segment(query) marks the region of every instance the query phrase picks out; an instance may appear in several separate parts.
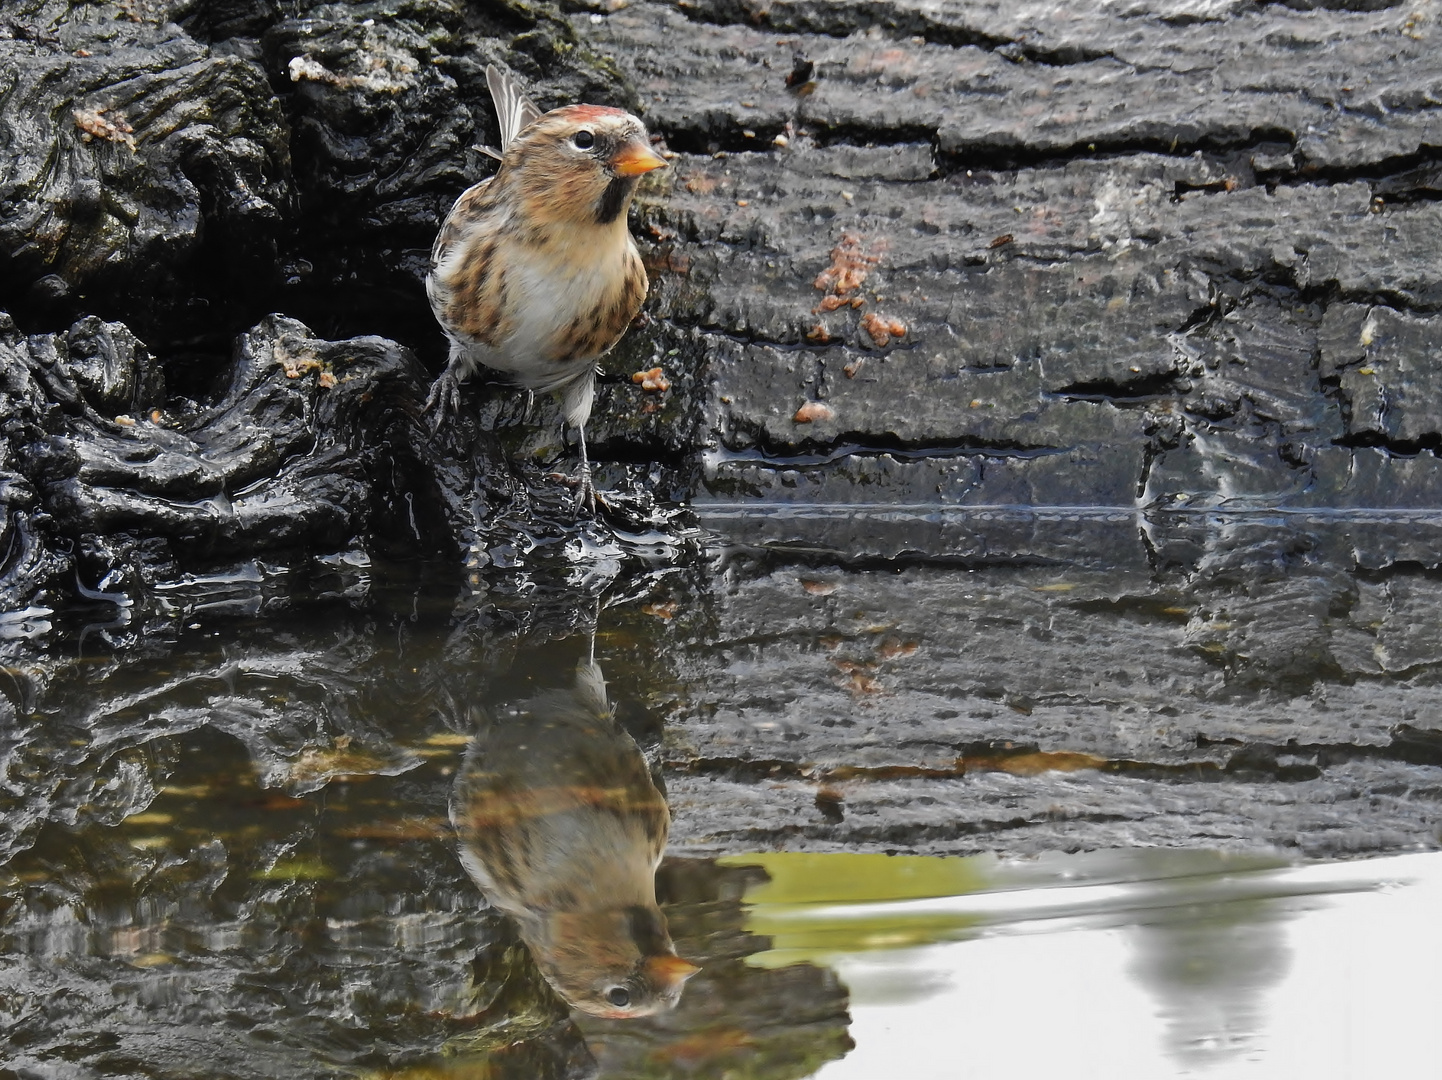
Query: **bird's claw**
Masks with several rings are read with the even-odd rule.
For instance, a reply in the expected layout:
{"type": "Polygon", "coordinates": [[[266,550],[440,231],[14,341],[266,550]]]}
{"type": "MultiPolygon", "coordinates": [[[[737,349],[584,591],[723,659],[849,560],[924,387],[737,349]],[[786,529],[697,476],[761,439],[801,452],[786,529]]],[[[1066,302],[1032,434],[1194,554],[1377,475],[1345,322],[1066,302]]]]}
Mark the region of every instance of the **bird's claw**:
{"type": "Polygon", "coordinates": [[[438,432],[445,423],[459,411],[460,395],[459,380],[448,370],[438,377],[433,384],[422,411],[422,415],[430,417],[430,425],[433,432],[438,432]]]}
{"type": "Polygon", "coordinates": [[[583,507],[594,512],[596,506],[608,507],[604,493],[595,489],[588,475],[583,478],[581,472],[573,473],[552,471],[542,475],[546,480],[576,489],[574,505],[577,510],[583,507]]]}
{"type": "Polygon", "coordinates": [[[593,485],[589,468],[584,466],[577,479],[576,509],[584,508],[588,513],[595,514],[597,496],[593,485]]]}

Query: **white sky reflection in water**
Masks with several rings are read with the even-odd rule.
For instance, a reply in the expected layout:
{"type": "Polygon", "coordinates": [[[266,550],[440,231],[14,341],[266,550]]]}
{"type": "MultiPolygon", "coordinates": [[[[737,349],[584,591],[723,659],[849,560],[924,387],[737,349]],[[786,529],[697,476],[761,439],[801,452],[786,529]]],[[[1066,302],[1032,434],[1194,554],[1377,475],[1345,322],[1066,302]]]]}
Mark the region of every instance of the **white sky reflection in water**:
{"type": "Polygon", "coordinates": [[[1442,1076],[1442,854],[1420,854],[1356,862],[1162,878],[1128,883],[1029,888],[881,904],[764,906],[757,909],[772,930],[794,920],[799,929],[820,919],[830,927],[887,910],[890,925],[955,915],[954,941],[878,951],[813,950],[812,960],[833,967],[851,990],[851,1033],[857,1048],[815,1073],[817,1080],[1099,1078],[1110,1080],[1196,1076],[1210,1079],[1303,1077],[1313,1080],[1442,1076]]]}

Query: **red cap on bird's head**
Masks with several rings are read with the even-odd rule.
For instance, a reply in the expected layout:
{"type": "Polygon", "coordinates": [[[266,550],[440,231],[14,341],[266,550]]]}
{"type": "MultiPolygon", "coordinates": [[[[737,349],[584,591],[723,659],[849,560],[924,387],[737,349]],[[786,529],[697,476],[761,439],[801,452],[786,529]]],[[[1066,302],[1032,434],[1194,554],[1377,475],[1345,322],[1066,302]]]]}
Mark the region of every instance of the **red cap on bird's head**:
{"type": "Polygon", "coordinates": [[[630,117],[629,113],[621,109],[610,107],[587,104],[577,104],[558,108],[553,112],[563,114],[569,119],[579,122],[613,120],[630,117]]]}

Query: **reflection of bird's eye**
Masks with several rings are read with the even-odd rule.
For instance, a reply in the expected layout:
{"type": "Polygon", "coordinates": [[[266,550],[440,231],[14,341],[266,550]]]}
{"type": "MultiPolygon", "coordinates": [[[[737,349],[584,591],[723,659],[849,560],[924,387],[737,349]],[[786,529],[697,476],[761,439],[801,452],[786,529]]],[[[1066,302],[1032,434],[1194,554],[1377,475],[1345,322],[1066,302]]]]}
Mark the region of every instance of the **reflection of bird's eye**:
{"type": "Polygon", "coordinates": [[[574,145],[580,149],[588,149],[592,147],[595,141],[594,136],[589,130],[580,130],[574,135],[572,140],[574,145]]]}
{"type": "Polygon", "coordinates": [[[607,993],[607,998],[611,1004],[619,1008],[627,1006],[630,1001],[630,993],[626,988],[619,986],[611,988],[607,993]]]}

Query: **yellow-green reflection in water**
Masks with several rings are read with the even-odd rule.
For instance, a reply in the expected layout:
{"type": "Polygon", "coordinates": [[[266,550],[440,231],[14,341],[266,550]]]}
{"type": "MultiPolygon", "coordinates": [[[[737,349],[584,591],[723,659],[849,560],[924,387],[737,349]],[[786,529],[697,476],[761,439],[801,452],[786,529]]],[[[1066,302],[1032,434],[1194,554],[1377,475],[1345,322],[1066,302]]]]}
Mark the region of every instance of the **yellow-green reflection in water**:
{"type": "Polygon", "coordinates": [[[824,966],[837,955],[879,949],[903,948],[959,938],[977,921],[969,914],[918,911],[895,902],[965,895],[987,888],[995,860],[984,857],[958,858],[889,855],[878,853],[795,853],[776,852],[721,857],[719,866],[759,866],[770,879],[748,889],[743,900],[749,906],[745,929],[771,939],[771,948],[747,959],[755,967],[783,967],[800,962],[824,966]]]}
{"type": "Polygon", "coordinates": [[[1187,896],[1190,902],[1228,901],[1259,887],[1269,891],[1276,883],[1257,884],[1249,876],[1289,865],[1274,855],[1187,851],[1142,850],[1073,856],[1050,855],[1027,861],[1003,860],[990,856],[957,857],[893,856],[882,853],[763,853],[725,856],[717,860],[721,866],[762,868],[768,879],[746,890],[747,931],[770,938],[772,947],[749,958],[751,964],[770,968],[808,962],[824,965],[839,956],[882,949],[897,949],[964,939],[986,925],[1014,918],[1054,917],[1099,905],[1123,910],[1187,896]]]}

